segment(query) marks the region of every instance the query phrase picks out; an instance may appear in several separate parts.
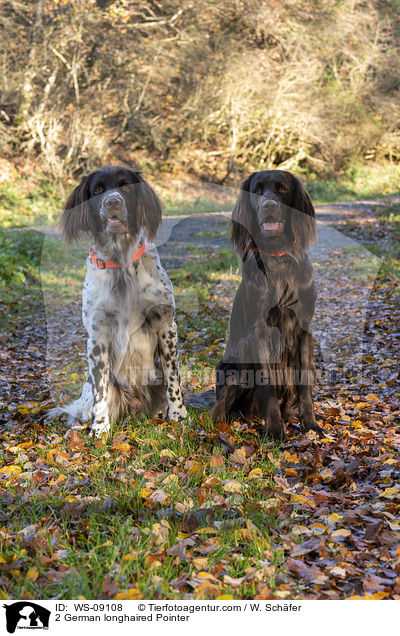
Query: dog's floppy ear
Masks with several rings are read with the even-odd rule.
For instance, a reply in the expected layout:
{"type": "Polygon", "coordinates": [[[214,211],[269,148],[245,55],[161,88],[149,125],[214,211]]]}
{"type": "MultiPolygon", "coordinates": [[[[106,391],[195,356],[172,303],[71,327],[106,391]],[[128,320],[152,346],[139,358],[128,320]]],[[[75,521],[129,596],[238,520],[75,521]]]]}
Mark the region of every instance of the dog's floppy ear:
{"type": "Polygon", "coordinates": [[[240,255],[243,256],[249,243],[251,240],[251,236],[249,232],[251,211],[250,206],[250,195],[249,190],[250,186],[251,174],[247,179],[243,181],[240,188],[240,192],[232,212],[231,240],[234,246],[240,255]]]}
{"type": "Polygon", "coordinates": [[[89,185],[93,173],[82,177],[80,184],[70,194],[64,206],[61,222],[64,237],[68,243],[78,239],[82,232],[90,232],[94,234],[96,228],[94,219],[90,213],[89,201],[90,195],[89,185]]]}
{"type": "Polygon", "coordinates": [[[138,183],[134,185],[135,194],[136,194],[137,223],[138,229],[143,228],[147,230],[148,237],[151,241],[155,238],[158,228],[162,220],[162,208],[160,200],[154,191],[148,183],[142,179],[138,183]]]}
{"type": "Polygon", "coordinates": [[[305,190],[300,180],[292,174],[294,188],[294,192],[291,207],[299,212],[294,213],[292,220],[292,228],[295,238],[295,243],[298,243],[302,249],[308,248],[314,240],[317,242],[317,236],[315,218],[315,211],[309,195],[305,190]]]}

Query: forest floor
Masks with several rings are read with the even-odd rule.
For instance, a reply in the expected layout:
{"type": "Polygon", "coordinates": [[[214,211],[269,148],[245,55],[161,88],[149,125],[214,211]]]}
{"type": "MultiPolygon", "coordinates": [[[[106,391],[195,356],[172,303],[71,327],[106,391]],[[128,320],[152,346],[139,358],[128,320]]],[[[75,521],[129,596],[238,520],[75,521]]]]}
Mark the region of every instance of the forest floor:
{"type": "MultiPolygon", "coordinates": [[[[69,249],[59,240],[58,229],[9,233],[17,254],[22,254],[27,281],[1,294],[0,347],[2,370],[0,378],[1,510],[0,594],[4,598],[272,598],[281,599],[400,598],[400,463],[399,314],[399,205],[365,202],[317,206],[319,244],[310,250],[319,294],[313,326],[319,375],[315,395],[316,418],[327,435],[302,434],[296,422],[288,425],[286,441],[280,445],[261,438],[256,421],[213,424],[207,414],[192,410],[184,422],[130,419],[116,424],[107,442],[89,439],[84,432],[67,433],[62,424],[45,422],[46,410],[78,393],[85,373],[85,336],[80,317],[80,297],[85,265],[86,244],[69,249]]],[[[183,390],[198,391],[213,387],[213,369],[224,349],[232,300],[240,279],[237,259],[228,245],[228,213],[167,218],[157,241],[160,257],[175,285],[183,390]]]]}

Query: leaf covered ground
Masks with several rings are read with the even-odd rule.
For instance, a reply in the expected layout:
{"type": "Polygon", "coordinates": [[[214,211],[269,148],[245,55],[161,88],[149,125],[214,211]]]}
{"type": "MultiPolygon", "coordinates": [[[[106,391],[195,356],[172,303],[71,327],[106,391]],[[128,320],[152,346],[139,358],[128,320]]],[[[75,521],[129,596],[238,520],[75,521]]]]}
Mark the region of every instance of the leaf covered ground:
{"type": "MultiPolygon", "coordinates": [[[[341,223],[341,230],[379,255],[380,266],[367,295],[347,290],[334,263],[345,262],[346,254],[328,253],[315,271],[322,286],[316,326],[323,349],[338,347],[339,332],[321,340],[328,327],[324,322],[330,298],[337,314],[366,311],[359,343],[350,343],[351,373],[333,375],[322,353],[316,351],[321,376],[315,394],[316,414],[326,436],[302,435],[296,422],[288,425],[286,442],[278,445],[261,438],[257,422],[212,423],[207,414],[192,411],[183,423],[131,419],[117,424],[106,442],[89,439],[85,432],[67,432],[60,423],[46,424],[45,415],[56,399],[65,400],[78,393],[85,369],[84,334],[79,321],[79,298],[84,259],[78,247],[68,255],[60,242],[47,239],[48,262],[43,262],[43,239],[34,233],[24,233],[23,279],[1,293],[1,442],[0,592],[3,598],[272,598],[283,599],[400,598],[400,422],[399,372],[395,365],[399,344],[398,263],[399,211],[394,207],[380,210],[372,219],[361,215],[341,223]],[[64,289],[62,299],[54,290],[64,289]]],[[[218,242],[225,229],[218,226],[207,230],[216,247],[187,259],[186,265],[170,271],[180,306],[177,317],[185,388],[196,391],[211,387],[213,366],[223,351],[232,299],[239,279],[236,258],[218,242]],[[188,286],[197,290],[196,307],[185,296],[188,286]]]]}

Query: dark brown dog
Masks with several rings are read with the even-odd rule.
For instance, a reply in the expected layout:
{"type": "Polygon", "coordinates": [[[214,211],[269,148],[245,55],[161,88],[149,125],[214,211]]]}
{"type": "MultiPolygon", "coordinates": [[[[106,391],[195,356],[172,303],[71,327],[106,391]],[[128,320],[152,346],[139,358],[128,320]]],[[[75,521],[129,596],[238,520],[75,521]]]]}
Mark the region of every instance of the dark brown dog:
{"type": "Polygon", "coordinates": [[[309,196],[298,179],[288,171],[273,170],[255,172],[244,181],[232,215],[231,239],[243,262],[242,281],[236,294],[231,314],[229,339],[224,356],[217,366],[216,403],[212,411],[213,419],[220,420],[235,416],[252,416],[263,420],[265,433],[279,440],[285,436],[283,422],[294,416],[298,417],[304,430],[322,431],[315,421],[312,396],[314,382],[313,341],[309,326],[314,310],[316,295],[312,266],[305,251],[316,237],[315,212],[309,196]]]}

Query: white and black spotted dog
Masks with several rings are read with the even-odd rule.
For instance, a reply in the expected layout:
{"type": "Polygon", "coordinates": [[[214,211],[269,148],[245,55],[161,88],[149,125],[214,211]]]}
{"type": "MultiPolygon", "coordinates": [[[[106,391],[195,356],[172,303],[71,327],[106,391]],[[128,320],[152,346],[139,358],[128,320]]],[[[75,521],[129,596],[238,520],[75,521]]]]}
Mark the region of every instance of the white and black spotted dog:
{"type": "Polygon", "coordinates": [[[91,434],[98,435],[109,432],[110,422],[127,415],[145,414],[151,416],[165,411],[169,419],[178,419],[187,416],[181,395],[175,317],[175,307],[172,285],[160,262],[155,246],[148,242],[154,239],[161,220],[161,204],[155,193],[140,174],[124,166],[107,166],[84,177],[68,198],[63,212],[62,223],[64,237],[69,242],[77,239],[82,232],[90,232],[94,241],[87,260],[87,270],[83,291],[83,322],[88,334],[87,347],[89,373],[80,397],[70,404],[52,410],[50,416],[67,414],[67,422],[71,427],[84,423],[91,424],[91,434]]]}

